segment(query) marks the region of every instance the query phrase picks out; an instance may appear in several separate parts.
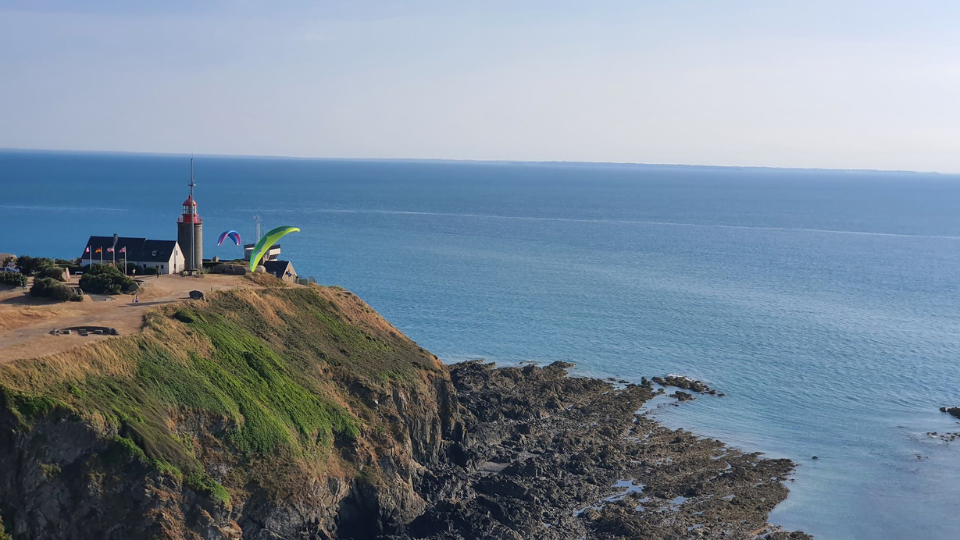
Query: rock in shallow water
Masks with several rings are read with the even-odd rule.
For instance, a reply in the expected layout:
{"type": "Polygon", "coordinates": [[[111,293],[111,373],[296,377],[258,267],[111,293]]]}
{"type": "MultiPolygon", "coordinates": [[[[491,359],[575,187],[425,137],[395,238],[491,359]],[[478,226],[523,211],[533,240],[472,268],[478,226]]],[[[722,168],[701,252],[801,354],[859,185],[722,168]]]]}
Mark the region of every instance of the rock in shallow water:
{"type": "Polygon", "coordinates": [[[941,412],[945,412],[950,414],[955,417],[960,418],[960,407],[941,407],[940,410],[941,412]]]}
{"type": "Polygon", "coordinates": [[[653,377],[652,381],[663,386],[670,386],[703,394],[708,393],[712,395],[718,395],[715,389],[711,389],[708,385],[700,381],[681,376],[675,376],[671,375],[666,377],[653,377]]]}

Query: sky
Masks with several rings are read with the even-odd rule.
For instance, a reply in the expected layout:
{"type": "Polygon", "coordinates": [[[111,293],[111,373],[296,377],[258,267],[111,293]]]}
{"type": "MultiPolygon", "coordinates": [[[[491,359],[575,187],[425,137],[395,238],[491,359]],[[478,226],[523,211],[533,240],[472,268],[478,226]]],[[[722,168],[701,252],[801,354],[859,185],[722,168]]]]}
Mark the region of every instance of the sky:
{"type": "Polygon", "coordinates": [[[808,0],[481,1],[339,2],[170,1],[166,2],[0,0],[0,148],[323,157],[615,162],[909,170],[960,173],[960,1],[808,0]]]}

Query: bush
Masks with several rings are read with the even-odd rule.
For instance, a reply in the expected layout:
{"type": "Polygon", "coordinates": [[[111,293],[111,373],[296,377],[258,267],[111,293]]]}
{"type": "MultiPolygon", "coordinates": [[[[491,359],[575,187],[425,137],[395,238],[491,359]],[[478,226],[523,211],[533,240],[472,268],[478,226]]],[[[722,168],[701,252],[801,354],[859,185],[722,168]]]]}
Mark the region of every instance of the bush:
{"type": "Polygon", "coordinates": [[[41,270],[39,274],[40,277],[49,278],[62,282],[66,281],[64,277],[64,270],[61,268],[52,266],[50,267],[46,267],[41,270]]]}
{"type": "Polygon", "coordinates": [[[25,255],[22,255],[17,258],[17,268],[25,275],[29,276],[46,268],[54,266],[54,262],[52,259],[39,257],[33,257],[25,255]]]}
{"type": "Polygon", "coordinates": [[[39,277],[34,280],[33,285],[30,290],[30,295],[34,297],[47,298],[60,301],[72,301],[78,296],[70,288],[52,278],[44,277],[39,277]]]}
{"type": "Polygon", "coordinates": [[[107,294],[119,294],[128,289],[134,285],[134,281],[122,273],[120,269],[112,266],[106,265],[95,264],[87,270],[80,279],[80,286],[82,290],[88,293],[107,294]]]}
{"type": "Polygon", "coordinates": [[[27,277],[21,273],[13,272],[2,272],[0,275],[0,285],[5,285],[17,287],[25,287],[27,283],[27,277]]]}

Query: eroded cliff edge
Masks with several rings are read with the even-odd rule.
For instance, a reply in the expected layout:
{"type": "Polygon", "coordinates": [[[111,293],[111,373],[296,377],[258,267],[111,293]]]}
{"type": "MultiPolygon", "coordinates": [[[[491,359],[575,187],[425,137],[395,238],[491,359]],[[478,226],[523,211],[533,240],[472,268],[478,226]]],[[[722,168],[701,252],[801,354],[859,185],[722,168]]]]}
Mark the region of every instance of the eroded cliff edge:
{"type": "Polygon", "coordinates": [[[351,293],[332,287],[270,287],[213,294],[208,300],[148,312],[142,334],[106,341],[57,356],[21,361],[0,368],[0,514],[13,538],[574,538],[720,538],[789,537],[765,523],[768,512],[788,494],[783,482],[794,466],[789,461],[760,459],[681,431],[670,431],[636,412],[653,393],[648,386],[615,387],[598,380],[567,377],[564,365],[497,369],[475,362],[448,368],[395,329],[351,293]]]}

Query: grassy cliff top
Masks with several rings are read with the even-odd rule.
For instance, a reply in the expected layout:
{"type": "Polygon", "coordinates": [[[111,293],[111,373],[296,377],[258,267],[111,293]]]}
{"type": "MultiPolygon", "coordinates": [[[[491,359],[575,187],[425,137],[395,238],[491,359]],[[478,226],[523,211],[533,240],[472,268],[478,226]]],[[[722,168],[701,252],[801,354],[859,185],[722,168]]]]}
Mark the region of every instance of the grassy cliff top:
{"type": "MultiPolygon", "coordinates": [[[[395,389],[424,390],[435,378],[447,379],[446,371],[437,359],[408,339],[349,291],[315,286],[233,290],[209,294],[207,300],[167,305],[145,314],[145,329],[139,334],[104,341],[65,353],[0,366],[0,403],[15,415],[21,428],[28,431],[37,419],[59,416],[85,422],[111,443],[102,458],[133,459],[196,486],[220,499],[229,500],[229,493],[205,472],[213,461],[228,463],[233,470],[253,471],[253,464],[308,462],[317,467],[350,468],[360,456],[382,446],[398,428],[395,417],[375,409],[376,396],[387,396],[395,389]]],[[[220,479],[234,491],[251,479],[220,479]]]]}

